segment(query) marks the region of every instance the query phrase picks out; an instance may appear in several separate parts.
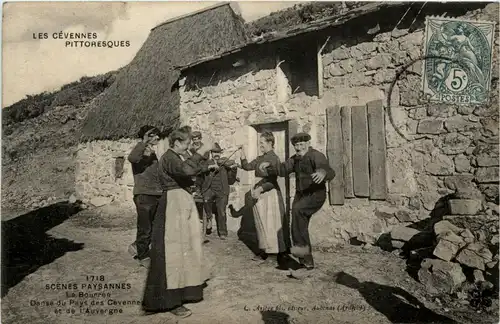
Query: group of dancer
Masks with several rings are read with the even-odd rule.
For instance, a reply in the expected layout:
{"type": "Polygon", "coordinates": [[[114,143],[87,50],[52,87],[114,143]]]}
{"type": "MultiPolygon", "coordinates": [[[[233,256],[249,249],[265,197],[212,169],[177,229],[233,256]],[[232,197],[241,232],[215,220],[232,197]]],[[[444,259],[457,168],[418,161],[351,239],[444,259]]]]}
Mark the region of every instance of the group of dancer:
{"type": "MultiPolygon", "coordinates": [[[[322,207],[326,199],[326,182],[334,178],[335,174],[324,155],[310,146],[310,136],[305,133],[296,134],[290,140],[297,153],[282,163],[274,151],[275,138],[271,132],[261,133],[259,141],[260,154],[254,161],[248,161],[244,149],[240,147],[240,163],[219,157],[222,149],[217,143],[210,144],[201,142],[201,134],[185,126],[171,132],[168,139],[169,149],[158,159],[154,150],[160,139],[162,133],[154,126],[143,126],[138,133],[140,140],[129,155],[135,182],[134,191],[134,202],[137,208],[137,240],[129,247],[129,251],[148,271],[142,306],[145,313],[169,312],[185,318],[192,313],[184,303],[201,301],[208,272],[204,268],[202,245],[204,233],[200,223],[200,214],[192,194],[201,187],[205,212],[211,216],[214,200],[218,235],[222,239],[227,238],[226,212],[230,185],[235,181],[237,168],[255,172],[256,181],[250,192],[253,215],[261,252],[257,257],[264,259],[271,254],[277,255],[279,262],[294,255],[304,269],[314,269],[314,263],[308,229],[311,216],[322,207]],[[295,172],[296,192],[291,209],[291,222],[286,214],[278,177],[285,177],[295,172]]],[[[212,231],[210,220],[206,232],[212,231]]],[[[234,207],[230,209],[234,215],[234,207]]]]}

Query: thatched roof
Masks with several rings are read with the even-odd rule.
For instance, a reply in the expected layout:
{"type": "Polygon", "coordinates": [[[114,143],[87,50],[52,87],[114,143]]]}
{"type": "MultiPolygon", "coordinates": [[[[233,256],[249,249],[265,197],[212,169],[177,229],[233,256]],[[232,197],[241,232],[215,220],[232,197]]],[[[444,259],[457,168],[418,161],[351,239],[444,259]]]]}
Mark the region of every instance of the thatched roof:
{"type": "Polygon", "coordinates": [[[166,133],[178,125],[179,115],[179,95],[176,84],[180,74],[174,67],[180,65],[186,65],[205,57],[216,55],[236,46],[240,46],[248,41],[241,17],[237,16],[228,3],[222,3],[188,15],[170,20],[153,28],[148,38],[131,63],[122,69],[112,86],[96,102],[96,109],[90,112],[82,128],[82,140],[105,139],[116,139],[126,137],[134,137],[140,127],[145,124],[155,125],[166,133]]]}
{"type": "Polygon", "coordinates": [[[176,66],[178,69],[183,70],[235,53],[239,52],[245,48],[256,45],[274,42],[285,39],[308,33],[323,30],[335,26],[342,25],[352,20],[378,11],[385,8],[394,7],[408,6],[410,3],[402,2],[364,2],[352,3],[346,7],[343,2],[331,3],[326,2],[324,3],[319,3],[294,8],[290,8],[283,10],[281,14],[276,13],[258,20],[255,23],[247,24],[247,35],[251,38],[248,43],[233,47],[224,52],[202,58],[189,64],[176,66]],[[308,8],[307,11],[313,11],[307,17],[304,13],[304,8],[308,8]],[[291,14],[296,10],[298,14],[291,14]],[[291,23],[296,21],[298,24],[291,23]]]}

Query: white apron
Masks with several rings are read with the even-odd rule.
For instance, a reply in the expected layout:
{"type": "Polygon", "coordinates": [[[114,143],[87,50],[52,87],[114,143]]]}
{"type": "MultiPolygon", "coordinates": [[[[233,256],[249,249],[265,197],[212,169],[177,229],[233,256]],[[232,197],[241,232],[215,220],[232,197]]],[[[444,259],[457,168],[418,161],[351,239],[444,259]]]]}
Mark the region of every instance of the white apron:
{"type": "MultiPolygon", "coordinates": [[[[253,212],[259,244],[259,248],[266,252],[266,253],[273,254],[285,251],[285,245],[283,229],[283,224],[285,213],[285,207],[281,193],[275,189],[270,190],[270,191],[263,193],[253,207],[253,212]]],[[[256,180],[260,180],[258,177],[256,180]]]]}

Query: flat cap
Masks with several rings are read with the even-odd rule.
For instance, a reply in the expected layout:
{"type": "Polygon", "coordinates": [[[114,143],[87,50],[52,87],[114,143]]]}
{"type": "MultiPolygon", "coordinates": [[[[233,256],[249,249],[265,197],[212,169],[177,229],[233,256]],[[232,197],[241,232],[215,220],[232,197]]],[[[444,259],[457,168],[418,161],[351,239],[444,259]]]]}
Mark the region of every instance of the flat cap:
{"type": "Polygon", "coordinates": [[[200,131],[193,131],[192,134],[192,138],[202,138],[202,135],[200,131]]]}
{"type": "Polygon", "coordinates": [[[311,140],[311,136],[309,134],[305,133],[298,133],[292,137],[291,140],[292,145],[294,145],[297,143],[303,142],[307,142],[311,140]]]}

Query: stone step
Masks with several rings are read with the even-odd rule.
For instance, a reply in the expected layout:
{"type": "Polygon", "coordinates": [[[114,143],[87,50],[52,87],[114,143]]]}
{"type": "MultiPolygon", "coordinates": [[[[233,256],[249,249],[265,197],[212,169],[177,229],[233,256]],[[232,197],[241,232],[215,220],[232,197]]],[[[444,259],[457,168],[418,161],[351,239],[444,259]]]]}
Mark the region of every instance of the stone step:
{"type": "Polygon", "coordinates": [[[462,237],[453,232],[449,231],[443,233],[438,236],[438,243],[433,252],[434,255],[440,259],[446,261],[451,261],[457,254],[460,249],[466,245],[466,243],[462,237]]]}
{"type": "Polygon", "coordinates": [[[466,215],[473,215],[478,214],[482,207],[482,203],[480,200],[470,199],[452,199],[450,200],[449,201],[449,206],[451,214],[466,215]]]}
{"type": "Polygon", "coordinates": [[[398,240],[406,242],[410,241],[413,237],[419,233],[421,232],[417,230],[416,229],[403,226],[397,226],[392,229],[391,234],[391,239],[394,240],[398,240]]]}

